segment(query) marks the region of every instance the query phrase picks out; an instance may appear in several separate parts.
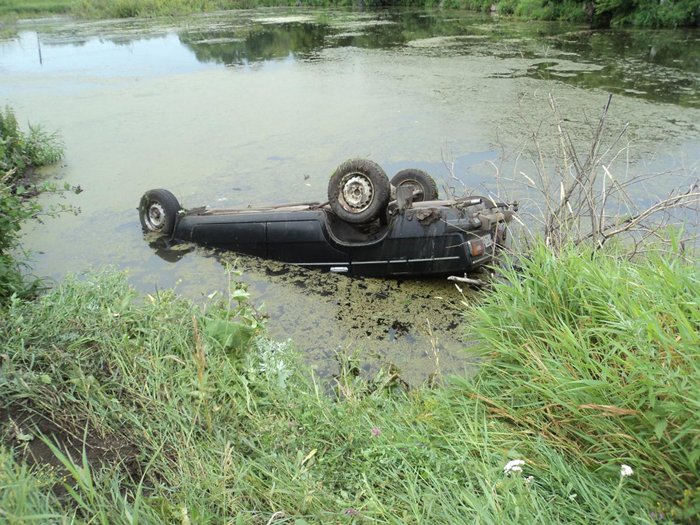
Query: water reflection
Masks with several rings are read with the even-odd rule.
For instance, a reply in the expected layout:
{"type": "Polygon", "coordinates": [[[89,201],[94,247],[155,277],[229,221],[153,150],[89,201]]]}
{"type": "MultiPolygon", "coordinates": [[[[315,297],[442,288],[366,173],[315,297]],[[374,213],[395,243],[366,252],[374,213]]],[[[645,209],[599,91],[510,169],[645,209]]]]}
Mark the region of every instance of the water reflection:
{"type": "Polygon", "coordinates": [[[30,54],[38,56],[37,46],[41,45],[46,59],[41,71],[59,68],[98,72],[105,63],[110,71],[126,74],[144,74],[191,69],[195,65],[181,54],[183,50],[191,51],[197,63],[238,66],[284,60],[304,61],[317,59],[324,50],[335,48],[389,49],[405,47],[432,57],[468,55],[530,61],[493,77],[524,77],[561,82],[588,89],[594,88],[644,99],[700,108],[700,29],[654,31],[592,31],[565,24],[536,22],[521,23],[468,13],[396,10],[370,13],[334,11],[246,11],[193,17],[181,22],[171,20],[82,23],[59,26],[47,24],[32,32],[21,34],[12,41],[0,44],[0,69],[12,69],[32,62],[30,54]],[[137,64],[129,63],[134,55],[140,56],[137,64]]]}
{"type": "Polygon", "coordinates": [[[552,39],[556,52],[561,55],[577,57],[604,66],[598,73],[571,71],[572,75],[564,76],[554,67],[528,69],[528,76],[545,80],[559,80],[586,88],[598,88],[610,92],[689,107],[700,107],[700,99],[698,95],[700,64],[700,32],[695,30],[657,31],[631,31],[583,31],[565,34],[552,39]]]}
{"type": "Polygon", "coordinates": [[[259,26],[246,31],[246,35],[242,38],[236,33],[213,31],[191,32],[180,34],[180,41],[191,50],[199,61],[220,63],[229,66],[242,65],[256,62],[287,58],[291,55],[299,59],[304,59],[324,46],[324,40],[327,33],[327,26],[309,23],[284,23],[286,24],[259,26]]]}
{"type": "Polygon", "coordinates": [[[182,259],[187,254],[195,250],[195,246],[193,245],[182,243],[174,243],[164,236],[153,234],[144,234],[144,237],[149,246],[157,257],[169,263],[176,263],[182,259]]]}
{"type": "Polygon", "coordinates": [[[620,94],[691,107],[700,107],[700,82],[697,74],[700,70],[700,33],[696,30],[661,31],[589,31],[562,24],[501,22],[487,17],[470,14],[458,16],[433,13],[398,11],[379,14],[369,19],[349,20],[324,15],[315,21],[258,24],[232,32],[226,28],[180,33],[180,41],[193,51],[198,60],[235,65],[293,57],[298,60],[311,60],[325,48],[352,47],[371,49],[385,49],[407,46],[433,56],[477,55],[531,60],[531,65],[515,69],[507,76],[520,76],[563,82],[583,88],[597,88],[620,94]]]}

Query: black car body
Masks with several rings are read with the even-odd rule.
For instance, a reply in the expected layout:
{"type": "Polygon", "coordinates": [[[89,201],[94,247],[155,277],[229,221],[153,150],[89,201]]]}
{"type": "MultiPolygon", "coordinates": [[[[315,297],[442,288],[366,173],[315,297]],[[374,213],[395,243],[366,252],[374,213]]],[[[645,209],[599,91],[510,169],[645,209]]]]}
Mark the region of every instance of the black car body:
{"type": "Polygon", "coordinates": [[[217,248],[308,267],[314,267],[335,272],[370,276],[432,275],[457,274],[471,271],[489,262],[497,245],[505,240],[505,226],[512,212],[508,206],[492,203],[484,198],[470,198],[451,202],[439,201],[414,203],[413,207],[392,213],[385,222],[361,226],[348,224],[337,217],[328,207],[312,204],[243,210],[201,209],[180,212],[171,236],[172,240],[192,242],[205,246],[217,248]]]}
{"type": "MultiPolygon", "coordinates": [[[[414,181],[417,170],[411,172],[410,184],[404,184],[403,178],[393,179],[399,186],[391,186],[382,171],[382,178],[368,182],[362,178],[367,161],[353,159],[340,168],[351,162],[351,170],[341,170],[346,198],[340,197],[345,209],[333,205],[333,198],[326,205],[316,203],[245,209],[182,209],[174,196],[166,190],[151,190],[143,196],[139,209],[144,230],[161,232],[174,241],[191,242],[201,245],[334,272],[367,276],[424,276],[464,274],[488,263],[505,240],[507,224],[513,216],[514,206],[496,202],[486,197],[471,197],[449,200],[420,200],[421,195],[437,196],[437,190],[422,186],[414,181]],[[358,194],[358,187],[372,197],[378,192],[374,188],[383,183],[384,178],[386,183],[384,199],[389,202],[376,207],[374,215],[356,223],[355,203],[361,203],[366,214],[363,194],[358,194]]],[[[332,178],[328,195],[338,190],[332,178]]]]}

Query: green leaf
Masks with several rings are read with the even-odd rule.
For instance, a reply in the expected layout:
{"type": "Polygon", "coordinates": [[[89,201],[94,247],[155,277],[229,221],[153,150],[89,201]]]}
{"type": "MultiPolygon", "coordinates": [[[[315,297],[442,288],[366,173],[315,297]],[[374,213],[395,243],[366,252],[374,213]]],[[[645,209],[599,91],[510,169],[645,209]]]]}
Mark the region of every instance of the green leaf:
{"type": "Polygon", "coordinates": [[[231,298],[239,302],[247,300],[250,296],[250,295],[246,290],[238,288],[238,289],[233,290],[231,293],[231,298]]]}
{"type": "Polygon", "coordinates": [[[239,352],[245,349],[254,334],[254,329],[249,326],[221,319],[213,319],[207,321],[204,331],[207,338],[217,346],[227,352],[239,352]]]}
{"type": "Polygon", "coordinates": [[[666,419],[659,419],[654,425],[654,432],[658,440],[662,437],[662,436],[667,427],[668,423],[666,419]]]}

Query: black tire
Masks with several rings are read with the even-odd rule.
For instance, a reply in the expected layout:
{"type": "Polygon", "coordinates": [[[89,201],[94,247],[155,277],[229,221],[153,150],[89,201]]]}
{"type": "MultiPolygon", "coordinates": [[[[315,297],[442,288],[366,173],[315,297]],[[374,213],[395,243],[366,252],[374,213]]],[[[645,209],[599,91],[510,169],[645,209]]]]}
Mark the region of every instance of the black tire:
{"type": "Polygon", "coordinates": [[[176,197],[170,192],[164,189],[153,189],[145,193],[142,197],[139,206],[139,217],[143,230],[147,232],[157,232],[166,235],[171,235],[174,229],[177,219],[181,207],[176,197]]]}
{"type": "Polygon", "coordinates": [[[370,222],[380,216],[385,210],[390,199],[391,185],[385,172],[379,165],[372,161],[364,159],[350,159],[339,166],[331,177],[328,187],[328,199],[332,210],[340,219],[353,224],[362,224],[370,222]]]}
{"type": "Polygon", "coordinates": [[[391,180],[391,184],[397,188],[404,186],[412,186],[414,191],[419,189],[420,193],[414,193],[414,202],[438,200],[438,190],[436,182],[429,174],[422,170],[416,169],[405,169],[397,173],[391,180]]]}

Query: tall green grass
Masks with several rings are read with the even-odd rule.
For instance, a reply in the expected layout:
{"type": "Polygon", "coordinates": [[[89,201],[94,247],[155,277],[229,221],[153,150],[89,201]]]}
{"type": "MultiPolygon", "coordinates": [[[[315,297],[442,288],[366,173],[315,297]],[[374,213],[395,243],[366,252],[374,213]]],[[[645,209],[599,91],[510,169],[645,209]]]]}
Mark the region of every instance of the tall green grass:
{"type": "Polygon", "coordinates": [[[492,414],[513,427],[514,431],[539,435],[569,457],[595,471],[612,473],[622,463],[636,466],[638,488],[653,495],[660,505],[678,506],[676,513],[688,519],[700,515],[700,284],[700,268],[666,256],[653,256],[633,263],[571,246],[557,257],[540,244],[520,272],[506,272],[507,283],[498,285],[483,304],[469,310],[486,359],[473,389],[488,405],[492,414]]]}
{"type": "Polygon", "coordinates": [[[0,521],[7,523],[42,523],[59,522],[62,516],[59,500],[51,492],[52,481],[41,475],[39,471],[30,469],[26,464],[17,462],[13,456],[13,451],[0,444],[0,521]]]}
{"type": "Polygon", "coordinates": [[[63,156],[63,147],[56,133],[47,133],[41,126],[29,124],[27,132],[22,131],[14,112],[9,106],[0,111],[0,173],[12,171],[12,176],[17,179],[23,176],[26,170],[56,162],[63,156]]]}
{"type": "Polygon", "coordinates": [[[456,379],[437,389],[421,388],[408,392],[381,381],[371,384],[346,370],[339,373],[336,388],[304,374],[288,344],[267,340],[243,289],[233,283],[228,298],[200,308],[168,291],[140,299],[119,274],[109,273],[72,278],[32,303],[13,299],[0,322],[2,340],[7,342],[0,363],[0,396],[4,442],[14,450],[15,460],[5,454],[2,477],[14,480],[5,491],[3,511],[17,523],[29,515],[65,515],[100,523],[560,523],[692,523],[697,495],[697,409],[697,274],[695,269],[662,259],[632,264],[575,253],[557,260],[544,251],[535,253],[526,270],[489,294],[483,307],[470,311],[486,359],[476,380],[456,379]],[[46,450],[45,439],[59,460],[53,474],[24,467],[22,450],[46,450]],[[523,459],[522,472],[504,473],[504,466],[512,459],[523,459]],[[51,496],[46,479],[65,487],[61,497],[51,496]],[[631,477],[620,477],[622,463],[635,469],[631,477]]]}
{"type": "Polygon", "coordinates": [[[199,12],[210,11],[240,7],[239,3],[229,0],[78,0],[73,11],[79,15],[94,18],[122,18],[181,15],[199,12]]]}

